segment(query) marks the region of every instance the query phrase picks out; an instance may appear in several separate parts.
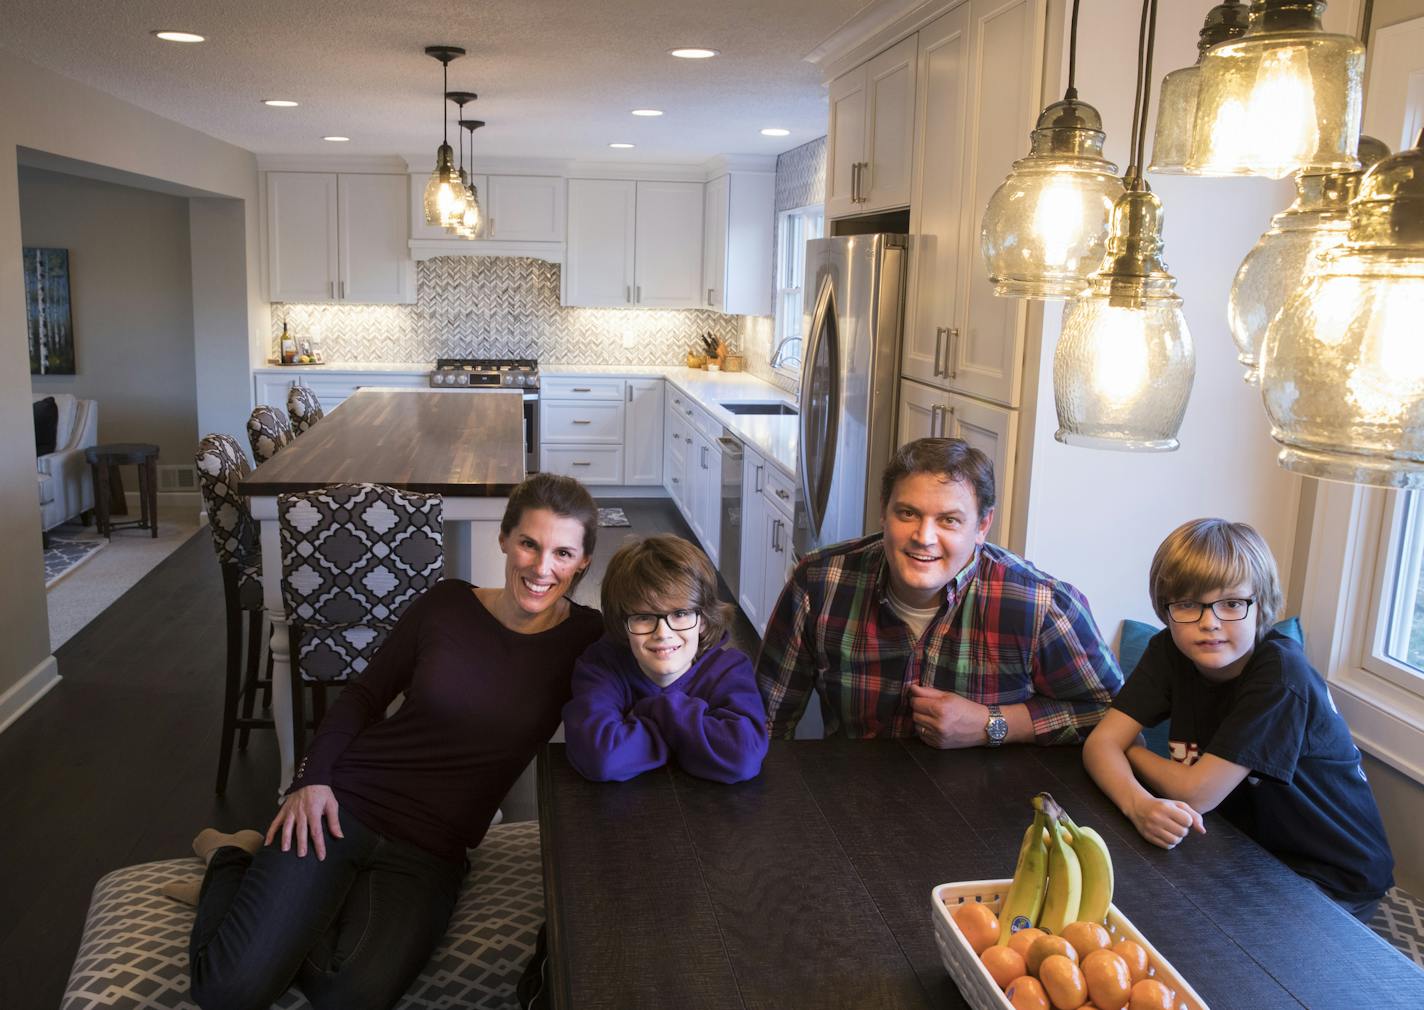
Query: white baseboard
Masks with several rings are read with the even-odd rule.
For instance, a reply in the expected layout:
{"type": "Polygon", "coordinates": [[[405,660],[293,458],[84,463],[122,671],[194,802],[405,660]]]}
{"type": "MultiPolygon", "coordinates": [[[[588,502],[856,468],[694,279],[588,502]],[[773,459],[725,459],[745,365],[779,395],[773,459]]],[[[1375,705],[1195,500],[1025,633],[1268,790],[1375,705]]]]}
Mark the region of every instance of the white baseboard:
{"type": "Polygon", "coordinates": [[[55,657],[50,655],[0,696],[0,732],[4,731],[60,681],[55,657]]]}
{"type": "MultiPolygon", "coordinates": [[[[199,491],[185,491],[183,492],[158,492],[157,500],[160,507],[173,506],[190,507],[196,509],[203,509],[199,491]]],[[[140,514],[140,505],[138,491],[125,491],[125,497],[129,512],[129,519],[140,514]]],[[[118,521],[126,521],[126,517],[118,517],[118,521]]]]}
{"type": "Polygon", "coordinates": [[[617,498],[638,499],[671,498],[665,488],[660,486],[608,486],[592,485],[587,487],[591,495],[598,501],[617,498]]]}

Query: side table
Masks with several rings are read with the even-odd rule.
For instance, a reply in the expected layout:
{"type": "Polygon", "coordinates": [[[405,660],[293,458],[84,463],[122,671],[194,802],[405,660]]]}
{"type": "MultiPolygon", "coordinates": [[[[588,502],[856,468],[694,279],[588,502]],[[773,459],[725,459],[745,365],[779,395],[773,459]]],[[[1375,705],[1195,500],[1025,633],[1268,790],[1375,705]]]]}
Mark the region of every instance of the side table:
{"type": "Polygon", "coordinates": [[[109,443],[90,447],[85,450],[86,461],[91,465],[97,528],[100,534],[110,538],[114,529],[134,527],[150,529],[152,538],[157,536],[157,486],[156,463],[159,450],[157,445],[145,443],[109,443]],[[116,524],[110,521],[110,490],[108,478],[112,468],[127,464],[137,465],[139,485],[140,519],[116,524]]]}

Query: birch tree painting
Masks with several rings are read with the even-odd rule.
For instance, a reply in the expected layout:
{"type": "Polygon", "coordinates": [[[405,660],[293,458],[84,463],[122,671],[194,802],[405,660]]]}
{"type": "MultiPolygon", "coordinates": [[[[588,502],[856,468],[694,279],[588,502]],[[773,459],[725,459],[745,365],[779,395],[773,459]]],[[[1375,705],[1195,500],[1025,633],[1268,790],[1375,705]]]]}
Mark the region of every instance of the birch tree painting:
{"type": "Polygon", "coordinates": [[[24,247],[23,257],[28,325],[28,339],[31,374],[75,374],[75,359],[71,312],[68,259],[68,250],[24,247]]]}

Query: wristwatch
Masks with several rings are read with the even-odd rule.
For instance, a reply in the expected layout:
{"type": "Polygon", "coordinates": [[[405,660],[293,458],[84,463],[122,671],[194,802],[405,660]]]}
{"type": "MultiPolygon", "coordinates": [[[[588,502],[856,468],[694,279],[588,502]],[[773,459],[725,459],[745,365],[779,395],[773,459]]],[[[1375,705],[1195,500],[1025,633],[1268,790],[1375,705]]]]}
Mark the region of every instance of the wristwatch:
{"type": "Polygon", "coordinates": [[[999,706],[995,705],[988,705],[989,716],[985,729],[987,737],[987,746],[992,747],[1000,746],[1007,736],[1008,730],[1008,725],[999,706]]]}

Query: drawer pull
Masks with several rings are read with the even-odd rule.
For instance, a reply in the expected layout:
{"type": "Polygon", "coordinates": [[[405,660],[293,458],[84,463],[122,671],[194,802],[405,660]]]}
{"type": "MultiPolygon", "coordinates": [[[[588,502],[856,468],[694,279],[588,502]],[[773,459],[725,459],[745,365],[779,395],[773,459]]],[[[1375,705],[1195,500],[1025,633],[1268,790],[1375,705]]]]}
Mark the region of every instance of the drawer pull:
{"type": "Polygon", "coordinates": [[[576,466],[590,466],[592,465],[590,461],[572,461],[571,465],[576,466]]]}
{"type": "Polygon", "coordinates": [[[775,493],[777,497],[783,500],[789,500],[790,496],[788,492],[781,488],[776,488],[775,493]]]}
{"type": "Polygon", "coordinates": [[[591,420],[585,419],[572,419],[570,423],[577,425],[587,425],[592,423],[591,420]]]}
{"type": "Polygon", "coordinates": [[[587,393],[592,391],[590,387],[573,387],[571,392],[580,393],[587,393]]]}

